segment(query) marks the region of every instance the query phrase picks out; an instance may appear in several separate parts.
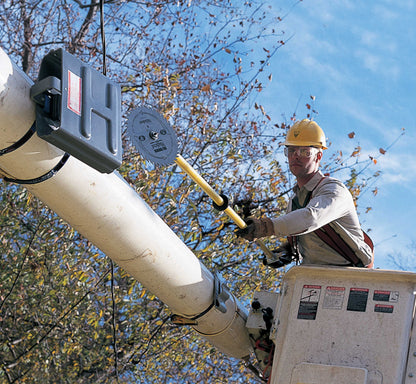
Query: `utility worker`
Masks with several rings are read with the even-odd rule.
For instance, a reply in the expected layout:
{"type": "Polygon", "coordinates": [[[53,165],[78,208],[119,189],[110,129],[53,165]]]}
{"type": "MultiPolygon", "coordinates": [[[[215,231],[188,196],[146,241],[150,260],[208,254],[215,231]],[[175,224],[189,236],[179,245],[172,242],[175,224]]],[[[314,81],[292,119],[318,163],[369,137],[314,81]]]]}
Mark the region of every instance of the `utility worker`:
{"type": "MultiPolygon", "coordinates": [[[[296,183],[289,201],[287,213],[279,217],[263,217],[259,219],[251,218],[247,219],[247,227],[237,231],[237,235],[251,241],[259,238],[271,236],[283,237],[287,236],[290,243],[292,255],[300,258],[303,264],[312,264],[350,266],[357,266],[362,267],[372,265],[373,250],[366,242],[358,218],[352,196],[346,186],[335,178],[325,177],[319,169],[324,149],[327,149],[324,132],[316,122],[305,119],[295,123],[288,131],[285,142],[280,144],[285,146],[284,152],[288,159],[290,170],[296,178],[296,183]]],[[[285,255],[280,266],[293,260],[285,255]]]]}

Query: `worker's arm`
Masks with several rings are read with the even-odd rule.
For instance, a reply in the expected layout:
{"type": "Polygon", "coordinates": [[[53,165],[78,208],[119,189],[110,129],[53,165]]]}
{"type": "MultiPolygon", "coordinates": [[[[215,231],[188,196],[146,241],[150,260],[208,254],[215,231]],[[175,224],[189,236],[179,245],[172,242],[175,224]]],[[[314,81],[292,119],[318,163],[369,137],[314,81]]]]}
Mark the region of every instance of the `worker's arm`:
{"type": "Polygon", "coordinates": [[[265,217],[258,219],[251,218],[247,223],[247,227],[237,231],[237,235],[251,241],[263,237],[275,235],[279,237],[303,234],[311,232],[347,214],[351,209],[355,210],[351,194],[345,186],[339,181],[335,179],[327,179],[320,184],[314,192],[313,196],[308,205],[304,208],[299,209],[276,218],[271,218],[265,217]]]}
{"type": "Polygon", "coordinates": [[[348,214],[351,210],[355,210],[355,208],[351,194],[345,186],[339,181],[335,179],[326,179],[317,188],[307,206],[276,218],[272,218],[274,235],[279,236],[284,236],[304,234],[309,233],[323,226],[348,214]]]}

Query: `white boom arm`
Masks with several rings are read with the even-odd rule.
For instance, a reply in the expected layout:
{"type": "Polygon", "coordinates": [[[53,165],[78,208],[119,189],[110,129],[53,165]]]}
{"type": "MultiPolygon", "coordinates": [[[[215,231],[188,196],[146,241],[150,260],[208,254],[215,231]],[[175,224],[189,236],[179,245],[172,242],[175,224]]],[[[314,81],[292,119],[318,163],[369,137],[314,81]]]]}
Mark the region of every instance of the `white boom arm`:
{"type": "MultiPolygon", "coordinates": [[[[214,277],[162,220],[117,173],[102,174],[71,156],[60,171],[46,181],[26,186],[31,193],[36,196],[109,257],[161,300],[174,312],[191,319],[209,308],[214,299],[214,277]]],[[[30,89],[33,83],[10,59],[6,53],[0,49],[0,148],[6,148],[15,143],[27,133],[35,120],[35,107],[30,98],[30,89]]],[[[245,324],[246,318],[245,310],[231,294],[225,302],[226,311],[220,311],[214,306],[200,318],[194,328],[221,350],[230,356],[241,358],[249,355],[251,347],[245,324]]],[[[33,179],[43,175],[55,167],[64,155],[62,151],[33,134],[29,141],[16,150],[0,157],[0,172],[14,179],[33,179]]]]}

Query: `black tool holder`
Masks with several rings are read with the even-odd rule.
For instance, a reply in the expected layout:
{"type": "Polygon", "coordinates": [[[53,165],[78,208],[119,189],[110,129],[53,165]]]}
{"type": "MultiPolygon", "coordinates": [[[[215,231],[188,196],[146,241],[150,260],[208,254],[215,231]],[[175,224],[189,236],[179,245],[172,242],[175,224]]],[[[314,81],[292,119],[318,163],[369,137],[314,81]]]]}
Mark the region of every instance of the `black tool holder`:
{"type": "Polygon", "coordinates": [[[31,89],[31,98],[36,102],[36,131],[38,136],[103,173],[110,173],[121,165],[122,159],[121,124],[121,91],[119,85],[73,56],[61,49],[49,52],[42,60],[38,80],[31,89]]]}

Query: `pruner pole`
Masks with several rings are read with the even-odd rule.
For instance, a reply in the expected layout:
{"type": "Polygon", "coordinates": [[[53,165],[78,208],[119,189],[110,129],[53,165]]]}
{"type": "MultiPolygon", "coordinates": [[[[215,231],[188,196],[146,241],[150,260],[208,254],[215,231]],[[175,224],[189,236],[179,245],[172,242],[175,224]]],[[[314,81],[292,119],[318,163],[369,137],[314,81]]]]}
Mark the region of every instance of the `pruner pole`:
{"type": "MultiPolygon", "coordinates": [[[[216,205],[221,206],[225,203],[224,200],[208,183],[179,153],[176,158],[175,162],[195,183],[199,185],[208,196],[213,200],[216,205]]],[[[243,219],[238,215],[232,207],[227,206],[224,211],[234,222],[240,229],[244,229],[247,225],[243,219]]],[[[268,259],[273,259],[274,257],[271,251],[267,247],[262,240],[256,239],[256,243],[266,255],[268,259]]]]}

